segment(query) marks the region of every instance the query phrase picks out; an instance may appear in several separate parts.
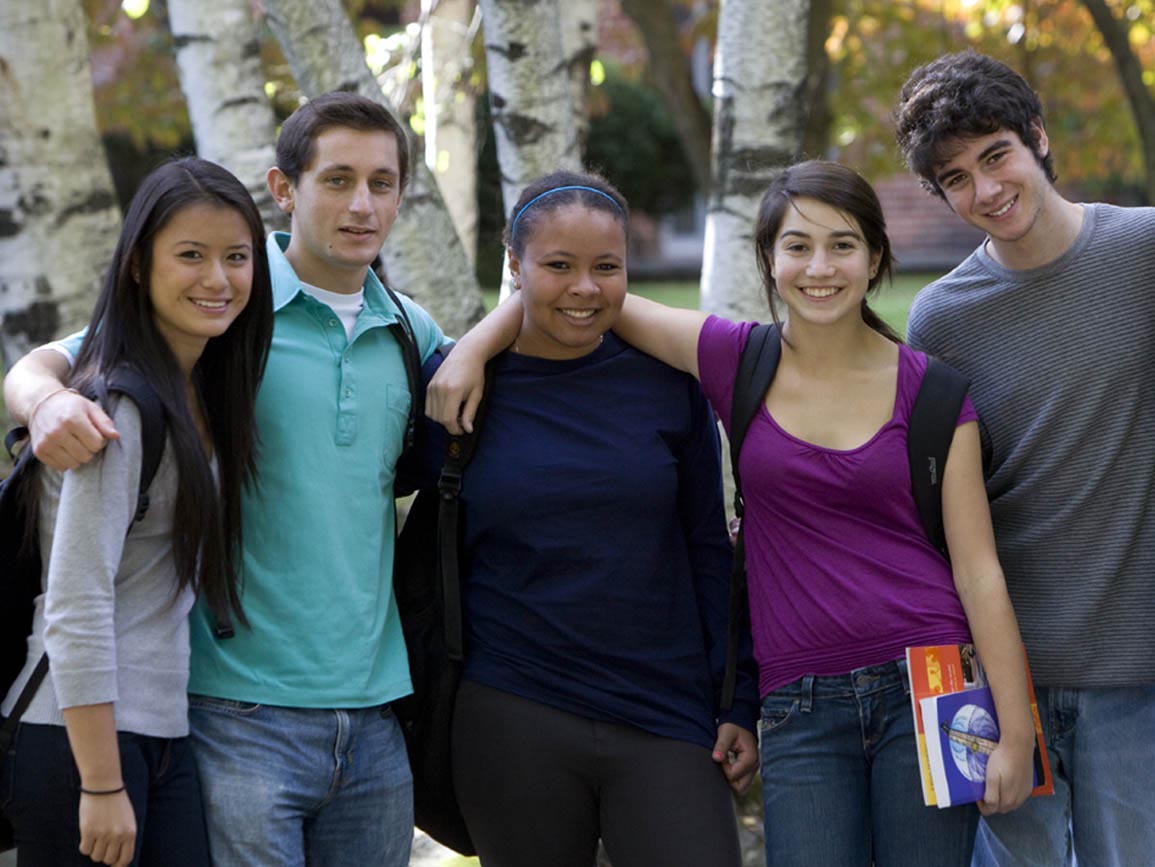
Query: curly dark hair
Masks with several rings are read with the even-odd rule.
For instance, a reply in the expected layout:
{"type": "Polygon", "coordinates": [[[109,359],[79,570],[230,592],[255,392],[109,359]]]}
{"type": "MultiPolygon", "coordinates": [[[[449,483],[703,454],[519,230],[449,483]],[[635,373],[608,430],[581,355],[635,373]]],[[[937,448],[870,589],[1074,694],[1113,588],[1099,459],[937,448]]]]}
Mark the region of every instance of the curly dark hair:
{"type": "Polygon", "coordinates": [[[941,198],[946,198],[935,179],[936,166],[950,157],[949,149],[957,140],[984,136],[1003,130],[1013,131],[1030,148],[1050,181],[1056,180],[1051,151],[1039,156],[1040,132],[1043,128],[1043,110],[1038,96],[1021,75],[997,60],[968,49],[962,52],[947,54],[914,70],[902,87],[894,115],[898,146],[908,167],[919,177],[924,188],[941,198]]]}

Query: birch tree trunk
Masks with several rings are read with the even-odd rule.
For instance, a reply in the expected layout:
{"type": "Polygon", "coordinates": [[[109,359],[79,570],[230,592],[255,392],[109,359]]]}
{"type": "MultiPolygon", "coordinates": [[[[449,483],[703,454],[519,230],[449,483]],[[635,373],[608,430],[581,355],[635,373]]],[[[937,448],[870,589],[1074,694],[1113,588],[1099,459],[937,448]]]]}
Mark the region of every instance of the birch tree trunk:
{"type": "Polygon", "coordinates": [[[504,205],[507,215],[526,184],[541,175],[555,170],[581,170],[581,153],[575,126],[569,75],[562,45],[560,0],[479,0],[482,9],[490,102],[501,175],[504,205]]]}
{"type": "Polygon", "coordinates": [[[40,0],[30,3],[6,1],[0,4],[0,317],[0,339],[5,369],[29,349],[87,321],[119,232],[120,213],[95,118],[85,17],[79,0],[40,0]]]}
{"type": "Polygon", "coordinates": [[[560,0],[560,20],[562,44],[562,55],[569,83],[571,110],[573,114],[573,127],[577,146],[579,163],[584,152],[589,128],[588,98],[591,85],[590,76],[590,66],[595,57],[598,44],[597,12],[599,0],[560,0]]]}
{"type": "Polygon", "coordinates": [[[435,177],[470,263],[475,263],[478,234],[476,97],[469,81],[472,71],[471,49],[474,18],[478,13],[475,0],[423,0],[422,6],[428,17],[422,32],[422,87],[425,109],[425,163],[435,177]]]}
{"type": "Polygon", "coordinates": [[[758,203],[772,177],[797,157],[804,132],[809,0],[776,0],[772,3],[755,0],[722,0],[719,14],[717,47],[714,65],[714,105],[712,179],[706,226],[702,282],[702,309],[731,318],[766,319],[767,301],[757,270],[753,240],[758,203]]]}
{"type": "MultiPolygon", "coordinates": [[[[419,302],[436,319],[447,335],[459,336],[484,315],[484,304],[477,281],[434,180],[421,159],[411,160],[412,174],[399,215],[382,252],[390,283],[419,302]]],[[[386,105],[383,94],[365,62],[364,51],[339,0],[264,0],[268,21],[283,50],[295,78],[303,92],[314,95],[334,90],[354,91],[386,105]]]]}
{"type": "Polygon", "coordinates": [[[264,91],[264,77],[260,62],[260,35],[248,0],[167,0],[181,88],[185,97],[199,156],[227,167],[242,181],[255,200],[269,229],[287,229],[288,221],[275,204],[266,184],[266,171],[275,164],[274,147],[276,119],[264,91]]]}

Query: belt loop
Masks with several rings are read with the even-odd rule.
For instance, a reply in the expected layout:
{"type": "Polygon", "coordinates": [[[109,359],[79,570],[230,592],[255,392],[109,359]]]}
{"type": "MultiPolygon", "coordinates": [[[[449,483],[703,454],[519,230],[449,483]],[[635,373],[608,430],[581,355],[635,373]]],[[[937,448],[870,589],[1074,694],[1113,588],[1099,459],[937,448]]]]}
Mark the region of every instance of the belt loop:
{"type": "Polygon", "coordinates": [[[813,704],[813,699],[814,675],[807,675],[802,678],[800,693],[800,708],[802,712],[808,713],[812,710],[813,704]]]}

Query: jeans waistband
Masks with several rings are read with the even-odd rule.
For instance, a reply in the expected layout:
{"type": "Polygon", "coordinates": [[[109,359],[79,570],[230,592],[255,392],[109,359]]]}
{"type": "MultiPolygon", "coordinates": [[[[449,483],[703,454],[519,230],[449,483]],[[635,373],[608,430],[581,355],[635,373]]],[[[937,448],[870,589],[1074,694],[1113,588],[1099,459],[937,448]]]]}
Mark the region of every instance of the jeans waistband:
{"type": "Polygon", "coordinates": [[[776,690],[772,694],[798,696],[804,710],[808,710],[816,697],[827,696],[865,695],[891,689],[907,690],[909,686],[908,668],[905,658],[855,669],[846,674],[825,676],[807,675],[776,690]]]}

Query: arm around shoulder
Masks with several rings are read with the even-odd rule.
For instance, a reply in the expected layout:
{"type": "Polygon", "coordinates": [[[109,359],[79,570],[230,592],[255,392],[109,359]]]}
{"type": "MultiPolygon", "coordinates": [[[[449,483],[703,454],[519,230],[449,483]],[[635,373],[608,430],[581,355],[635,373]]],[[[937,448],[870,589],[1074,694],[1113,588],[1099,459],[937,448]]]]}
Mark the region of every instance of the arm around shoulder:
{"type": "Polygon", "coordinates": [[[52,349],[42,348],[34,351],[17,362],[5,378],[4,395],[7,408],[14,418],[28,427],[31,433],[33,451],[41,462],[54,469],[64,471],[80,466],[101,450],[109,440],[118,436],[115,426],[107,415],[97,404],[66,388],[64,384],[70,369],[69,361],[64,355],[52,349]]]}

